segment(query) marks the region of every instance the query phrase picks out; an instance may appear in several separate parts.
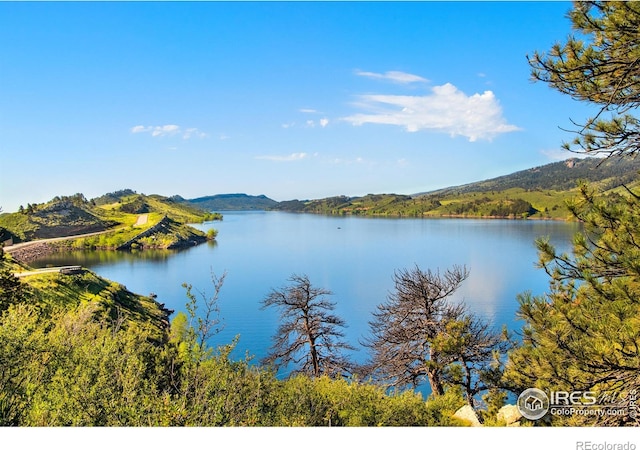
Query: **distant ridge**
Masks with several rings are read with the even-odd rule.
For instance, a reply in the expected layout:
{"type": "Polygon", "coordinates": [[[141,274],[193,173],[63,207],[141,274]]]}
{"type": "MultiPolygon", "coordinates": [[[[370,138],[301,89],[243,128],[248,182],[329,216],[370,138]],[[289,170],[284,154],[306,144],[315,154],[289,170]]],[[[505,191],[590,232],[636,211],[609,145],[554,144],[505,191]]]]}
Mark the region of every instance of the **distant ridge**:
{"type": "Polygon", "coordinates": [[[573,219],[566,204],[579,193],[577,189],[579,181],[586,181],[607,195],[615,195],[625,190],[622,185],[636,189],[639,184],[640,158],[574,158],[524,170],[487,180],[410,195],[386,194],[371,194],[361,197],[338,196],[314,200],[280,202],[274,209],[285,211],[341,215],[416,217],[504,218],[519,219],[531,218],[569,220],[573,219]]]}
{"type": "Polygon", "coordinates": [[[241,193],[234,193],[230,194],[220,194],[192,199],[186,200],[186,202],[196,207],[209,211],[228,211],[251,210],[266,210],[271,209],[278,204],[278,202],[263,195],[254,196],[241,193]]]}
{"type": "Polygon", "coordinates": [[[528,190],[544,190],[565,191],[574,189],[579,180],[585,180],[594,183],[599,183],[602,190],[609,190],[637,180],[637,174],[640,169],[640,158],[610,158],[606,159],[596,158],[571,158],[566,160],[547,164],[486,180],[415,194],[411,197],[418,197],[428,195],[439,195],[462,194],[475,192],[500,191],[516,188],[520,188],[528,190]]]}

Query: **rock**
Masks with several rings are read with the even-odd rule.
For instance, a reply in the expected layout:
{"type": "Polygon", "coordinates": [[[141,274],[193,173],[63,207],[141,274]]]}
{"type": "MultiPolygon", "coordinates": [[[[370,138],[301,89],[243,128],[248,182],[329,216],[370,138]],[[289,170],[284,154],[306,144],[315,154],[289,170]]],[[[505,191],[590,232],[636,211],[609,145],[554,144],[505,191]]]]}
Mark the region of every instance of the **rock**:
{"type": "Polygon", "coordinates": [[[470,405],[465,405],[459,409],[455,412],[454,417],[464,420],[470,423],[471,426],[476,427],[482,426],[474,409],[470,405]]]}
{"type": "Polygon", "coordinates": [[[52,246],[44,242],[42,243],[35,243],[30,245],[26,245],[15,249],[6,250],[14,260],[27,264],[33,261],[55,252],[56,249],[52,246]]]}
{"type": "Polygon", "coordinates": [[[516,405],[505,405],[498,411],[497,416],[497,420],[504,423],[508,426],[515,426],[522,416],[516,405]]]}

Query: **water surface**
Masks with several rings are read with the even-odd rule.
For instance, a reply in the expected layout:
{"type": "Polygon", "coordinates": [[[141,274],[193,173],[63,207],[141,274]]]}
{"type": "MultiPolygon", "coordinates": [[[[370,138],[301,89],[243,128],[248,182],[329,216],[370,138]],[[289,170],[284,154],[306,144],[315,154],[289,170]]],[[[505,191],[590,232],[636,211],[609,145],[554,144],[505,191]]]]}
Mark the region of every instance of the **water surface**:
{"type": "MultiPolygon", "coordinates": [[[[347,338],[357,348],[359,340],[368,333],[368,322],[376,305],[384,301],[393,287],[394,270],[415,267],[443,271],[454,265],[465,265],[471,273],[452,300],[467,303],[471,310],[483,316],[498,328],[504,325],[517,332],[523,324],[516,320],[517,295],[528,290],[537,295],[548,291],[548,276],[536,266],[537,254],[534,244],[536,238],[547,235],[560,249],[569,250],[572,236],[579,228],[579,224],[548,221],[534,221],[455,219],[378,219],[354,217],[338,217],[278,212],[226,212],[222,222],[213,222],[196,226],[205,231],[212,227],[219,230],[217,241],[180,251],[145,251],[134,253],[108,251],[78,252],[54,255],[33,265],[41,267],[46,265],[80,264],[141,294],[155,293],[168,308],[183,311],[186,298],[182,283],[188,283],[208,296],[213,293],[211,274],[227,274],[219,302],[225,328],[211,344],[226,344],[239,334],[236,356],[253,355],[258,359],[264,356],[277,326],[277,311],[262,310],[260,302],[272,289],[285,286],[292,274],[307,274],[313,285],[332,290],[337,314],[348,323],[347,338]]],[[[354,353],[354,359],[361,361],[367,356],[364,349],[354,353]]]]}

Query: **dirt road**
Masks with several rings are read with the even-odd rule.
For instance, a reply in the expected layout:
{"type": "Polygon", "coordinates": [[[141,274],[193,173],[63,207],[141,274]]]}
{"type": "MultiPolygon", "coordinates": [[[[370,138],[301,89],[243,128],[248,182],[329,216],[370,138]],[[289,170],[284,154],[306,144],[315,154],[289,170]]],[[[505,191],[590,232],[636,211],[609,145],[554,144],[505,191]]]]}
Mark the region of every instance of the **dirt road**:
{"type": "MultiPolygon", "coordinates": [[[[3,248],[4,251],[10,253],[13,251],[34,245],[39,244],[62,241],[67,240],[76,239],[98,235],[116,231],[122,228],[127,228],[125,227],[121,227],[97,232],[52,238],[40,239],[16,244],[11,246],[7,246],[3,248]]],[[[148,214],[142,214],[138,216],[135,226],[143,226],[147,224],[148,220],[148,214]]]]}

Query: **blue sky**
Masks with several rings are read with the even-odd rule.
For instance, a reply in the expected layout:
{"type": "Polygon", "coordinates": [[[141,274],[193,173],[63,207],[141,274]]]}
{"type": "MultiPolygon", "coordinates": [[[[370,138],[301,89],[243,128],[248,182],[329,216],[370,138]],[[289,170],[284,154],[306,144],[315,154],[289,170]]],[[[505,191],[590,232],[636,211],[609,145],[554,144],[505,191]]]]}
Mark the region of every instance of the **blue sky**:
{"type": "Polygon", "coordinates": [[[67,2],[0,2],[0,206],[8,213],[23,205],[81,192],[89,198],[127,187],[146,194],[181,195],[187,198],[234,192],[266,195],[277,200],[320,198],[339,194],[396,193],[410,194],[490,178],[573,156],[558,149],[572,135],[562,130],[594,110],[531,80],[526,55],[564,39],[571,32],[567,2],[67,2]]]}

